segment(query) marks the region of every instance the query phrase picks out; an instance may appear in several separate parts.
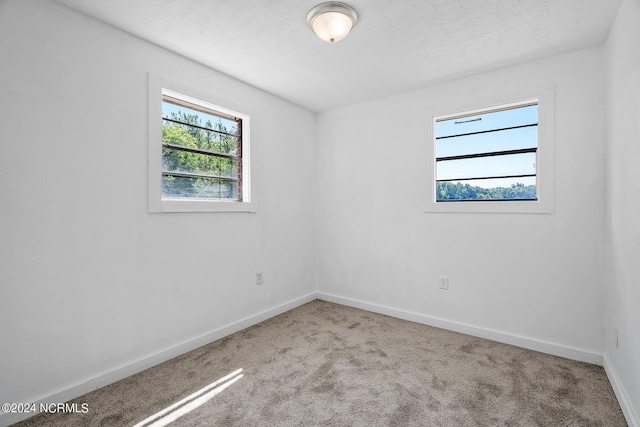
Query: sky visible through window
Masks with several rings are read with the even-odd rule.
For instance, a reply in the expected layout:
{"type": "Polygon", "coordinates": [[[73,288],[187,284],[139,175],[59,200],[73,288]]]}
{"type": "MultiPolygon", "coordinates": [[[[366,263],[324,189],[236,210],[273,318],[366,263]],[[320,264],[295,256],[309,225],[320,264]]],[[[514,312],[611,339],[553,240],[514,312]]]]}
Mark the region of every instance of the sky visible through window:
{"type": "MultiPolygon", "coordinates": [[[[436,121],[436,158],[538,148],[538,126],[518,127],[525,125],[536,125],[538,121],[538,105],[534,104],[502,110],[440,120],[436,121]],[[496,129],[513,128],[513,129],[496,131],[496,129]]],[[[536,186],[536,176],[493,179],[465,179],[500,176],[536,174],[536,151],[531,152],[490,156],[482,156],[437,162],[436,173],[437,180],[452,180],[451,183],[458,183],[485,188],[510,187],[514,184],[522,184],[526,186],[536,186]]]]}
{"type": "Polygon", "coordinates": [[[205,126],[208,121],[210,121],[212,126],[216,123],[221,120],[223,125],[229,133],[233,133],[237,132],[237,123],[231,120],[208,114],[168,102],[163,101],[162,105],[163,117],[168,118],[172,118],[172,113],[178,114],[181,111],[186,114],[199,116],[202,126],[205,126]]]}

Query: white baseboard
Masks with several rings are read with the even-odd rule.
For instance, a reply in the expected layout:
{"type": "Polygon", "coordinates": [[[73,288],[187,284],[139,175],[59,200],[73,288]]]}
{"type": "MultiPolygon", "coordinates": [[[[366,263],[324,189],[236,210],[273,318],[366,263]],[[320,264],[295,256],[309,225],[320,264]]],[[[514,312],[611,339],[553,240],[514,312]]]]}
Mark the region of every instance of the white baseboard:
{"type": "Polygon", "coordinates": [[[604,363],[603,365],[608,378],[611,384],[617,399],[620,405],[627,422],[630,427],[640,427],[640,419],[634,409],[622,383],[621,382],[607,354],[605,354],[603,359],[604,363]]]}
{"type": "Polygon", "coordinates": [[[318,292],[317,298],[323,300],[382,314],[427,325],[487,339],[561,357],[602,366],[604,358],[599,354],[574,348],[518,336],[461,323],[402,310],[356,300],[325,293],[318,292]]]}
{"type": "MultiPolygon", "coordinates": [[[[314,292],[231,324],[220,328],[202,336],[177,345],[103,374],[96,376],[76,385],[35,400],[29,403],[35,403],[36,408],[40,408],[40,404],[55,403],[63,403],[92,391],[120,380],[195,349],[227,336],[316,299],[316,293],[314,292]]],[[[27,414],[0,413],[0,427],[5,427],[33,416],[37,413],[32,412],[27,414]]]]}

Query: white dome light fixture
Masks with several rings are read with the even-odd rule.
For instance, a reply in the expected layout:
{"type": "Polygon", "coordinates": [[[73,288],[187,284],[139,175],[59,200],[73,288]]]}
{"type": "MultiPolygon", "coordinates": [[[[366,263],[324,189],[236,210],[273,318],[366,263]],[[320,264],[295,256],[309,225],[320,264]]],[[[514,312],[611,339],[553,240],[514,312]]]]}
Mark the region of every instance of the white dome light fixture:
{"type": "Polygon", "coordinates": [[[323,40],[331,43],[339,41],[347,36],[357,21],[357,15],[355,10],[347,4],[334,1],[319,4],[310,10],[307,17],[307,20],[311,28],[318,37],[323,40]]]}

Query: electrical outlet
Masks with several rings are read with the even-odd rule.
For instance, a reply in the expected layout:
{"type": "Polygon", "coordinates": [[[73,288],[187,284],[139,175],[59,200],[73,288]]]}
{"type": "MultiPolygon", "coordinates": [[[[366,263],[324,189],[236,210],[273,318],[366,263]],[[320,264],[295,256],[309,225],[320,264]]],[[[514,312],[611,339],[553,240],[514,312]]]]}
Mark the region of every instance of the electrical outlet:
{"type": "Polygon", "coordinates": [[[261,272],[257,272],[256,275],[256,284],[258,285],[263,284],[263,273],[261,272]]]}
{"type": "Polygon", "coordinates": [[[448,276],[440,276],[440,289],[447,290],[449,289],[449,280],[448,276]]]}
{"type": "Polygon", "coordinates": [[[617,348],[619,347],[619,336],[618,329],[616,325],[613,325],[613,330],[612,339],[614,347],[617,348]]]}

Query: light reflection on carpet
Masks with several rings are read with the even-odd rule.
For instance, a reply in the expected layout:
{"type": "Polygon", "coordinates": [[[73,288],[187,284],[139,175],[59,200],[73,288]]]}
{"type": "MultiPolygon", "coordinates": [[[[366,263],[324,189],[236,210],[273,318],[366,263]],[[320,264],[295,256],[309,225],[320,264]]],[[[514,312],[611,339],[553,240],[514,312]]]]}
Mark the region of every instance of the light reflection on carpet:
{"type": "Polygon", "coordinates": [[[231,385],[243,377],[242,367],[228,375],[219,379],[212,383],[193,393],[187,397],[177,402],[136,424],[132,427],[164,427],[184,415],[199,407],[231,385]]]}

